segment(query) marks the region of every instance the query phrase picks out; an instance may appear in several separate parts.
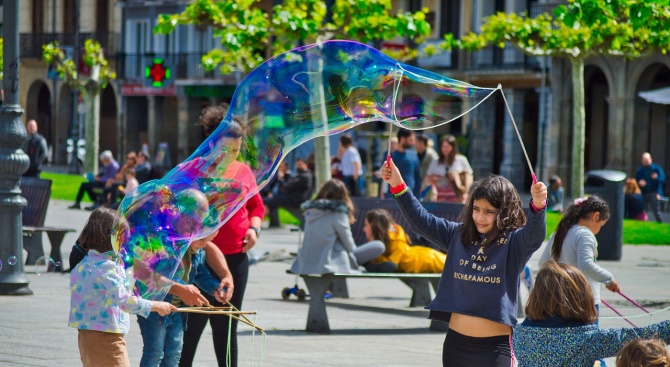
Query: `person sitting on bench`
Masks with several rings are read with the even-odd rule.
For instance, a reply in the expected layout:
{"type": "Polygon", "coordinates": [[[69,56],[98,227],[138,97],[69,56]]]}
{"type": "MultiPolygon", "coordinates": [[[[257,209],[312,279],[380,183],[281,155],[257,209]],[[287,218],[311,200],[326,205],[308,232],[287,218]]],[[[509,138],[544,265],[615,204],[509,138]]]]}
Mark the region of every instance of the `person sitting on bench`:
{"type": "Polygon", "coordinates": [[[97,196],[93,191],[94,188],[104,188],[107,181],[114,178],[119,169],[118,163],[114,160],[112,152],[108,150],[105,150],[98,156],[103,166],[95,177],[93,181],[81,183],[74,205],[69,206],[70,209],[81,209],[80,203],[83,198],[84,193],[87,193],[90,199],[95,203],[97,200],[97,196]]]}
{"type": "Polygon", "coordinates": [[[401,226],[397,224],[385,209],[373,209],[366,214],[364,230],[368,241],[378,240],[385,244],[385,253],[365,265],[366,269],[371,272],[392,272],[396,271],[406,273],[441,273],[444,267],[446,259],[446,254],[431,248],[419,245],[412,246],[411,241],[401,226]]]}
{"type": "MultiPolygon", "coordinates": [[[[263,198],[266,213],[269,213],[270,221],[270,227],[278,228],[281,224],[279,218],[278,211],[279,207],[296,210],[300,208],[301,204],[310,198],[312,191],[312,185],[313,179],[306,160],[302,158],[298,158],[296,162],[296,173],[286,181],[281,186],[277,195],[270,197],[263,198]]],[[[301,222],[301,228],[303,225],[303,218],[298,218],[301,222]]]]}
{"type": "Polygon", "coordinates": [[[305,202],[302,206],[306,213],[306,220],[302,245],[290,270],[295,274],[318,274],[341,273],[345,274],[360,273],[358,267],[381,255],[384,250],[383,243],[377,241],[369,242],[360,246],[356,246],[351,231],[351,223],[355,220],[353,204],[349,196],[345,185],[341,180],[332,179],[324,184],[317,194],[314,200],[305,202]]]}

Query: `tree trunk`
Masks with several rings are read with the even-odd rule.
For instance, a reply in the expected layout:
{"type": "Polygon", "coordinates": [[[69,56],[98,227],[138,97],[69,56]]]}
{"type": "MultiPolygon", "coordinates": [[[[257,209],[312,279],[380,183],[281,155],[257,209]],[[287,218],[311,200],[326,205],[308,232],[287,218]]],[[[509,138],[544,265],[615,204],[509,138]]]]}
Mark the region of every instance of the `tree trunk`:
{"type": "MultiPolygon", "coordinates": [[[[326,182],[331,179],[329,137],[328,118],[324,107],[314,112],[312,116],[318,137],[314,139],[314,163],[315,167],[316,191],[326,182]]],[[[318,72],[311,75],[310,79],[311,85],[311,89],[314,93],[313,101],[312,105],[319,106],[325,106],[325,98],[322,74],[323,66],[323,60],[318,60],[318,65],[314,65],[318,72]]]]}
{"type": "Polygon", "coordinates": [[[570,58],[572,66],[572,80],[573,108],[573,138],[572,161],[572,173],[571,194],[573,198],[578,198],[584,196],[584,160],[585,138],[584,77],[584,62],[582,58],[570,58]]]}
{"type": "Polygon", "coordinates": [[[83,96],[85,107],[85,134],[87,150],[85,160],[85,171],[97,174],[98,170],[99,142],[99,122],[100,100],[100,86],[99,81],[100,65],[91,66],[91,76],[85,85],[83,96]]]}

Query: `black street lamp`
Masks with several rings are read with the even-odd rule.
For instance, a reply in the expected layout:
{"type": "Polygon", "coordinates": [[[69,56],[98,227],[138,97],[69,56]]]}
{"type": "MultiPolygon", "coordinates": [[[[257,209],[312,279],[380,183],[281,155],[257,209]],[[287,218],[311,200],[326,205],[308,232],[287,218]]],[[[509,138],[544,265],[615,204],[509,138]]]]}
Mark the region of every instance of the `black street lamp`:
{"type": "Polygon", "coordinates": [[[27,136],[26,131],[21,119],[23,111],[18,102],[19,74],[19,34],[18,30],[19,14],[18,0],[4,0],[3,5],[3,35],[4,39],[3,72],[3,82],[4,97],[0,110],[0,259],[2,266],[0,270],[0,295],[28,295],[33,293],[28,286],[29,281],[24,272],[23,261],[22,210],[27,204],[26,200],[20,196],[19,182],[22,174],[29,168],[29,157],[20,149],[27,136]],[[9,257],[16,257],[16,263],[8,263],[9,257]]]}

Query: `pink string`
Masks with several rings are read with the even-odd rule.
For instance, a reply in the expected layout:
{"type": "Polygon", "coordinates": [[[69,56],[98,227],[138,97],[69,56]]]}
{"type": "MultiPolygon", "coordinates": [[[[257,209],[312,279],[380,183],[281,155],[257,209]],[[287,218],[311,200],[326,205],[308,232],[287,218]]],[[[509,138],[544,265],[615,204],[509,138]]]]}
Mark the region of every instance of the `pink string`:
{"type": "Polygon", "coordinates": [[[620,291],[616,292],[619,294],[631,303],[642,310],[648,314],[651,313],[647,310],[642,306],[624,294],[620,291]]]}
{"type": "Polygon", "coordinates": [[[601,300],[602,303],[613,311],[619,316],[621,317],[631,325],[634,327],[638,327],[634,324],[620,313],[612,306],[605,301],[603,300],[601,300]]]}

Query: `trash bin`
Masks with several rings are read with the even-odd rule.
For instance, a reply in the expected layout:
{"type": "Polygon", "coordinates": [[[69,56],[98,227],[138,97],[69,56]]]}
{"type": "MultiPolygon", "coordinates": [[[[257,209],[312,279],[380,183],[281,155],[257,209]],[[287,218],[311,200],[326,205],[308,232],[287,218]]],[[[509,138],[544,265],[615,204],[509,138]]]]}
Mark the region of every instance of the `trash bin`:
{"type": "Polygon", "coordinates": [[[596,194],[607,202],[610,212],[610,218],[600,231],[596,236],[598,243],[598,260],[620,260],[622,255],[623,233],[624,199],[624,182],[626,175],[624,172],[611,170],[594,170],[586,173],[586,179],[584,189],[585,193],[591,195],[596,194]]]}

